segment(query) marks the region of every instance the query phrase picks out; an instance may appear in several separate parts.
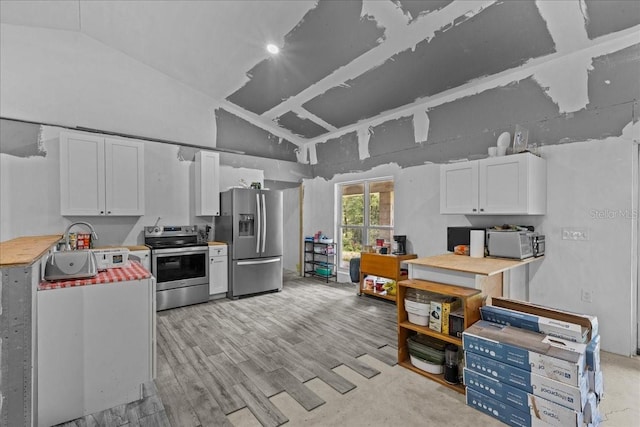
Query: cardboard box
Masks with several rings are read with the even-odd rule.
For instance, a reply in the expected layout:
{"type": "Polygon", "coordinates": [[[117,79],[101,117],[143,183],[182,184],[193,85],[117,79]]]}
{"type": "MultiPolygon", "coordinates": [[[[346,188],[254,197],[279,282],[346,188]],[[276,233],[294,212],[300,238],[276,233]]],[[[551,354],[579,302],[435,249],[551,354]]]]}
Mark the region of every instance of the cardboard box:
{"type": "Polygon", "coordinates": [[[587,337],[590,329],[577,324],[555,319],[539,316],[495,306],[484,306],[480,308],[482,319],[495,323],[516,327],[534,332],[542,333],[572,341],[582,343],[587,343],[587,337]]]}
{"type": "Polygon", "coordinates": [[[585,361],[586,345],[521,329],[480,320],[466,329],[463,333],[463,346],[466,351],[477,353],[531,372],[543,376],[574,386],[578,386],[585,371],[585,361]]]}
{"type": "Polygon", "coordinates": [[[467,388],[466,397],[466,404],[510,426],[517,427],[540,427],[549,425],[525,412],[520,411],[506,404],[477,391],[473,389],[467,388]]]}
{"type": "Polygon", "coordinates": [[[598,333],[598,320],[596,316],[581,314],[565,311],[521,301],[498,297],[493,297],[491,303],[494,306],[501,307],[534,315],[574,323],[589,329],[587,337],[588,341],[592,340],[598,333]]]}
{"type": "Polygon", "coordinates": [[[457,309],[461,307],[461,300],[458,298],[452,297],[448,298],[442,302],[442,316],[441,333],[449,335],[450,326],[449,319],[450,314],[457,309]]]}
{"type": "Polygon", "coordinates": [[[587,402],[588,391],[587,376],[583,376],[579,386],[575,387],[520,369],[505,363],[481,356],[475,353],[465,352],[465,367],[470,370],[498,380],[503,383],[569,408],[577,412],[582,412],[587,402]]]}
{"type": "Polygon", "coordinates": [[[583,412],[577,412],[571,409],[527,392],[500,382],[500,381],[470,370],[465,368],[464,371],[464,383],[467,387],[467,390],[472,389],[478,392],[491,397],[514,408],[523,412],[528,412],[531,416],[549,424],[561,427],[573,425],[581,426],[583,419],[583,412]]]}
{"type": "Polygon", "coordinates": [[[585,360],[587,369],[593,371],[600,371],[600,335],[596,335],[587,345],[586,352],[586,358],[585,360]]]}
{"type": "Polygon", "coordinates": [[[442,332],[442,306],[443,298],[438,298],[432,300],[430,304],[430,309],[429,328],[437,332],[442,332]]]}

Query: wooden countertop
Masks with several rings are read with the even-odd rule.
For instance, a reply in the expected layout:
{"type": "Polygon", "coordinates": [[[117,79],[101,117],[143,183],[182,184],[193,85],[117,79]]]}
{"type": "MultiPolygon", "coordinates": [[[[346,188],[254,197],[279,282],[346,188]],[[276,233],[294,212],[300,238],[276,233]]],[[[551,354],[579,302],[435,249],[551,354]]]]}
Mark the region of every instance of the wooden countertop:
{"type": "Polygon", "coordinates": [[[519,266],[543,259],[545,257],[529,258],[522,260],[517,260],[487,257],[483,258],[475,258],[464,255],[458,255],[449,253],[428,257],[424,257],[405,261],[406,263],[411,264],[450,270],[489,276],[500,273],[519,266]]]}
{"type": "Polygon", "coordinates": [[[17,238],[0,243],[0,267],[11,267],[23,265],[29,265],[42,256],[63,237],[60,233],[59,235],[35,236],[27,236],[17,238]]]}
{"type": "Polygon", "coordinates": [[[212,241],[207,243],[209,244],[207,245],[212,246],[227,245],[227,243],[223,242],[212,241]]]}
{"type": "Polygon", "coordinates": [[[370,257],[369,256],[389,258],[394,258],[401,261],[418,258],[416,254],[406,254],[402,255],[392,254],[381,254],[374,252],[361,252],[361,257],[364,256],[370,257]]]}

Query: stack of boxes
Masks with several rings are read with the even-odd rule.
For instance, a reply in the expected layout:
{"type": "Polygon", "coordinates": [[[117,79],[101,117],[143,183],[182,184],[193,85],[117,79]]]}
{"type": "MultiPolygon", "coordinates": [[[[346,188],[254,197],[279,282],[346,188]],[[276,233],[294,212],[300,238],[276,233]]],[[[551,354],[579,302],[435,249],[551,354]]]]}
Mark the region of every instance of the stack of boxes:
{"type": "Polygon", "coordinates": [[[547,308],[524,302],[493,297],[491,306],[481,307],[481,319],[463,332],[463,345],[465,352],[464,382],[466,386],[467,404],[509,425],[522,426],[553,425],[558,426],[597,426],[601,419],[597,404],[604,395],[599,353],[600,347],[597,318],[547,308]]]}

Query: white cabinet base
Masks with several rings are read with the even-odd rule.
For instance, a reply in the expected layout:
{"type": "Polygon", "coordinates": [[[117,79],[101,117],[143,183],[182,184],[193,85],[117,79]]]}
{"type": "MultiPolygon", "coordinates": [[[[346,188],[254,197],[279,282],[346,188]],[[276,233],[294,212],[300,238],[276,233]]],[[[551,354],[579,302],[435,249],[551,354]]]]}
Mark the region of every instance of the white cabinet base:
{"type": "Polygon", "coordinates": [[[37,296],[38,392],[38,426],[50,426],[140,399],[142,395],[142,384],[153,379],[154,361],[154,331],[155,325],[154,288],[152,278],[138,281],[133,281],[38,291],[37,296]]]}
{"type": "Polygon", "coordinates": [[[227,255],[228,249],[227,245],[216,245],[209,247],[209,258],[210,262],[209,275],[209,288],[210,300],[223,298],[226,297],[228,290],[228,262],[227,255]]]}

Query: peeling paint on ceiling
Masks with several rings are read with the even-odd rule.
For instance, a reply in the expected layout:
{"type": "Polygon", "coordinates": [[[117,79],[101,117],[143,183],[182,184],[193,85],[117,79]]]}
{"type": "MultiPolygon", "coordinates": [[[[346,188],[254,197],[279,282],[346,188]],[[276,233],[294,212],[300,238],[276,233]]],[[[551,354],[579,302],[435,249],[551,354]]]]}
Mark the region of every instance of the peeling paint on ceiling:
{"type": "Polygon", "coordinates": [[[398,164],[405,166],[483,152],[497,131],[522,122],[532,123],[532,133],[548,144],[588,135],[617,134],[628,113],[623,106],[604,112],[597,109],[638,100],[640,2],[611,0],[535,1],[495,0],[415,0],[209,1],[154,2],[134,0],[125,2],[72,0],[43,2],[0,2],[2,25],[32,27],[81,33],[185,85],[209,98],[217,141],[203,141],[203,145],[239,151],[255,156],[291,161],[330,162],[324,172],[368,168],[398,155],[398,164]],[[280,56],[270,58],[263,48],[268,39],[284,48],[280,56]],[[588,120],[598,117],[603,132],[598,132],[588,120]],[[493,105],[509,110],[490,113],[493,105]],[[587,127],[578,132],[574,122],[587,127]]]}
{"type": "Polygon", "coordinates": [[[330,124],[339,128],[355,122],[376,116],[385,111],[411,103],[418,99],[436,94],[483,76],[494,74],[521,65],[530,59],[554,52],[554,44],[534,2],[505,2],[489,7],[463,24],[453,25],[437,33],[433,40],[426,40],[388,60],[382,65],[305,103],[303,107],[330,124]]]}
{"type": "Polygon", "coordinates": [[[276,119],[277,124],[289,130],[299,136],[309,139],[322,135],[328,132],[328,130],[320,125],[309,119],[298,116],[295,112],[289,111],[276,119]]]}
{"type": "Polygon", "coordinates": [[[406,14],[410,17],[412,21],[423,15],[439,10],[450,4],[454,0],[434,0],[430,1],[418,0],[393,0],[403,11],[406,14]]]}
{"type": "Polygon", "coordinates": [[[594,39],[598,37],[632,27],[640,24],[640,2],[631,0],[609,0],[605,1],[599,0],[585,0],[587,15],[586,29],[590,39],[594,39]]]}
{"type": "Polygon", "coordinates": [[[243,152],[244,154],[281,160],[296,161],[297,157],[296,153],[298,149],[296,145],[288,141],[278,137],[222,109],[216,110],[217,130],[217,148],[230,149],[243,152]]]}
{"type": "Polygon", "coordinates": [[[377,45],[384,36],[384,29],[378,27],[375,21],[366,16],[361,16],[362,1],[337,2],[333,1],[319,1],[316,7],[307,13],[297,26],[286,35],[280,53],[259,63],[247,73],[250,80],[241,88],[228,97],[227,100],[253,113],[262,114],[326,76],[336,69],[346,64],[377,45]]]}
{"type": "Polygon", "coordinates": [[[494,146],[499,135],[506,130],[513,135],[516,123],[522,125],[529,130],[529,143],[540,146],[594,140],[605,140],[610,137],[620,137],[629,125],[636,120],[637,101],[640,97],[640,85],[638,81],[638,71],[640,67],[640,44],[609,54],[594,58],[588,84],[590,103],[578,112],[564,113],[532,76],[519,81],[454,100],[429,109],[429,137],[427,142],[416,144],[412,129],[412,117],[402,117],[390,120],[373,128],[367,148],[370,156],[362,161],[351,152],[338,152],[342,143],[355,147],[353,132],[331,140],[331,145],[316,144],[318,164],[313,166],[314,175],[328,179],[333,178],[336,174],[347,173],[356,170],[369,170],[377,166],[394,163],[403,168],[430,163],[441,163],[456,159],[486,157],[488,146],[494,146]]]}

